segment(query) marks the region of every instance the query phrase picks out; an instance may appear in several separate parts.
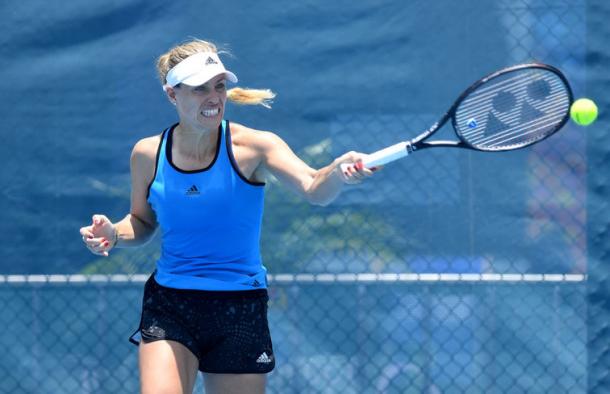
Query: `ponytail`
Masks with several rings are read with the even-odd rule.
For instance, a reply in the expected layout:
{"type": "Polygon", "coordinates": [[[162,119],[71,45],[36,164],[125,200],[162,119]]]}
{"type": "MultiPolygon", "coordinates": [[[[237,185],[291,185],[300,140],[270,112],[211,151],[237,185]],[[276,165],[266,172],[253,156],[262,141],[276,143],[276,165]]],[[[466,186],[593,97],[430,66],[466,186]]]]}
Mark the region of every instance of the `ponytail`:
{"type": "Polygon", "coordinates": [[[244,105],[261,105],[267,108],[271,108],[272,101],[275,96],[275,93],[268,89],[245,89],[237,87],[231,89],[227,91],[227,96],[228,100],[237,104],[244,105]]]}

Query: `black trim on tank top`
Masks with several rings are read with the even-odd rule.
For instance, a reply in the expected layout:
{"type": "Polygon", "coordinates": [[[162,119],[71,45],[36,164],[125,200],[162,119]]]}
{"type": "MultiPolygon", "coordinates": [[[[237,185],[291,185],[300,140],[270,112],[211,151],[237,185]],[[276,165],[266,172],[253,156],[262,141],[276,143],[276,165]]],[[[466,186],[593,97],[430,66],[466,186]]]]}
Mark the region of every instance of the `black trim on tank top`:
{"type": "Polygon", "coordinates": [[[157,174],[159,159],[161,153],[161,149],[165,135],[169,130],[174,128],[179,124],[177,123],[175,124],[169,128],[165,129],[161,134],[161,136],[155,159],[155,165],[153,177],[148,185],[146,197],[147,201],[150,195],[150,189],[155,180],[157,174]]]}
{"type": "Polygon", "coordinates": [[[265,182],[261,182],[253,181],[249,180],[241,171],[234,157],[232,148],[231,135],[230,128],[228,119],[226,121],[226,126],[225,135],[227,151],[230,162],[234,170],[241,179],[245,182],[251,185],[256,186],[265,186],[266,184],[265,182]]]}
{"type": "Polygon", "coordinates": [[[185,170],[181,169],[174,164],[172,160],[172,139],[173,133],[175,126],[171,129],[169,133],[167,138],[166,149],[166,158],[169,163],[176,171],[187,174],[198,173],[207,171],[212,168],[219,156],[220,147],[221,143],[222,129],[222,122],[218,129],[218,135],[215,153],[214,157],[210,164],[204,168],[200,169],[190,170],[185,170]]]}

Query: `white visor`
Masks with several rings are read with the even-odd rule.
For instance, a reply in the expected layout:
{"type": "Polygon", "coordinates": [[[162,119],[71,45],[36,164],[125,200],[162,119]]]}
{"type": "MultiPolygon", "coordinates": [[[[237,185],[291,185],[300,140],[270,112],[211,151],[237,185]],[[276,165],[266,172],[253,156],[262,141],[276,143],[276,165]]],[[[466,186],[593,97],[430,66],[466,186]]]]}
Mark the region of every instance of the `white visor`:
{"type": "Polygon", "coordinates": [[[225,69],[217,54],[212,52],[201,52],[188,57],[169,70],[166,78],[167,84],[165,86],[174,87],[180,83],[191,86],[198,86],[207,82],[211,79],[223,73],[230,82],[236,83],[238,80],[235,74],[225,69]]]}

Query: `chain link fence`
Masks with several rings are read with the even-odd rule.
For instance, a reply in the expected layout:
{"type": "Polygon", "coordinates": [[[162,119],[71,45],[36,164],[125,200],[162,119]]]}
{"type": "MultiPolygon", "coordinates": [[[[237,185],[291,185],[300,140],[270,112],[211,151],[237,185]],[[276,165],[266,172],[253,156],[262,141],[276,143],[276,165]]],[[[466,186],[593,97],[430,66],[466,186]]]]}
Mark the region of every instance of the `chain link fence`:
{"type": "MultiPolygon", "coordinates": [[[[441,393],[538,392],[571,393],[586,392],[586,284],[583,275],[453,275],[449,274],[353,275],[270,275],[270,321],[278,366],[269,378],[269,393],[441,393]]],[[[137,327],[142,288],[146,276],[3,276],[0,296],[4,333],[1,340],[4,351],[0,367],[7,374],[0,382],[0,393],[99,393],[138,392],[137,353],[126,337],[137,327]]]]}
{"type": "MultiPolygon", "coordinates": [[[[266,185],[266,212],[262,240],[263,258],[270,274],[270,323],[278,365],[269,378],[269,393],[565,393],[608,392],[587,374],[591,368],[608,371],[606,359],[588,360],[588,275],[587,202],[589,198],[587,136],[570,123],[560,133],[529,149],[499,155],[438,148],[389,165],[374,179],[349,189],[329,207],[309,206],[271,181],[266,185]]],[[[1,322],[0,393],[138,393],[137,350],[126,340],[138,324],[143,284],[159,253],[158,239],[137,250],[119,250],[108,258],[92,261],[76,275],[0,275],[1,322]]],[[[556,66],[568,75],[577,97],[585,94],[587,7],[586,0],[496,0],[489,9],[466,5],[474,11],[465,22],[490,24],[506,55],[498,67],[538,60],[556,66]]],[[[438,92],[438,99],[426,92],[433,108],[404,108],[396,101],[385,107],[339,111],[322,119],[326,134],[291,144],[302,158],[316,168],[348,150],[371,151],[409,137],[432,125],[460,92],[481,75],[470,73],[472,80],[452,74],[450,61],[439,52],[433,62],[447,62],[438,80],[418,82],[438,92]],[[456,82],[444,91],[442,78],[456,82]]],[[[476,60],[485,57],[484,36],[460,38],[476,60]]],[[[115,194],[125,201],[128,192],[126,183],[115,194]]],[[[439,17],[445,20],[454,4],[446,1],[447,11],[439,17]]],[[[363,97],[383,92],[363,88],[363,97]]],[[[387,5],[399,9],[399,1],[387,5]]],[[[203,391],[200,379],[196,390],[203,391]]]]}

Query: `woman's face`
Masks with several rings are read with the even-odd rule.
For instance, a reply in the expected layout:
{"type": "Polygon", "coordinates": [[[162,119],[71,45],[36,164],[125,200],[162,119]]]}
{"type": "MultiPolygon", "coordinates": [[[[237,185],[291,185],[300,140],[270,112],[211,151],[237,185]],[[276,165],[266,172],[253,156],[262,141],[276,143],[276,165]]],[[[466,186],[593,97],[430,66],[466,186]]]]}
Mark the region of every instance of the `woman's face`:
{"type": "Polygon", "coordinates": [[[198,129],[214,130],[218,128],[224,115],[224,110],[227,97],[226,81],[224,75],[220,75],[213,78],[204,84],[197,86],[190,86],[182,84],[173,88],[175,96],[176,107],[180,118],[181,123],[186,123],[191,126],[198,129]]]}

